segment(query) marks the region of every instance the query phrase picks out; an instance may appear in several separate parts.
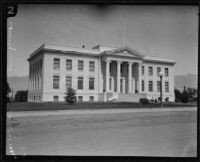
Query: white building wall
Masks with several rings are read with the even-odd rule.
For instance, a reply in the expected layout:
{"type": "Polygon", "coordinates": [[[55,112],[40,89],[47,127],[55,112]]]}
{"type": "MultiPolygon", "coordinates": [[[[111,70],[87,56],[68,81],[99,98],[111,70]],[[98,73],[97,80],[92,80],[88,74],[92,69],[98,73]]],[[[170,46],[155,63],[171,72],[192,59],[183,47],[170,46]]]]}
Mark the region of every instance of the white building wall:
{"type": "Polygon", "coordinates": [[[29,73],[29,81],[28,85],[29,83],[28,96],[28,101],[31,102],[38,102],[42,101],[42,97],[43,81],[42,83],[43,75],[43,59],[44,61],[43,54],[41,53],[36,57],[32,58],[29,63],[29,69],[34,64],[36,65],[39,61],[39,69],[37,68],[38,69],[31,72],[33,73],[29,73]],[[42,59],[42,67],[40,63],[40,62],[42,59]]]}
{"type": "MultiPolygon", "coordinates": [[[[84,101],[89,101],[89,96],[94,96],[94,101],[102,100],[102,93],[105,88],[103,82],[105,71],[105,63],[102,61],[107,58],[102,58],[98,56],[85,55],[81,54],[69,54],[58,52],[45,52],[45,54],[41,53],[34,57],[30,60],[30,65],[42,59],[42,68],[40,71],[42,75],[39,81],[39,86],[36,78],[37,74],[33,76],[33,75],[29,76],[29,88],[28,101],[53,101],[53,96],[59,96],[59,101],[64,101],[65,94],[66,90],[66,76],[72,76],[72,88],[76,90],[77,96],[82,96],[84,101]],[[53,89],[53,75],[59,75],[59,89],[53,89]],[[83,76],[83,90],[77,90],[78,80],[78,76],[83,76]],[[54,70],[53,67],[54,62],[54,58],[60,58],[60,67],[58,70],[54,70]],[[94,90],[89,90],[89,78],[93,76],[95,81],[94,86],[94,90]],[[72,60],[72,70],[68,71],[66,69],[66,59],[72,60]],[[89,69],[89,61],[95,61],[95,71],[90,73],[89,69]],[[84,70],[79,72],[78,68],[78,60],[84,61],[84,70]],[[35,90],[35,81],[37,81],[36,87],[40,87],[35,90]]],[[[163,76],[163,100],[168,96],[170,101],[174,101],[174,65],[165,63],[158,63],[143,61],[141,66],[145,66],[145,74],[140,73],[141,80],[145,80],[145,91],[140,93],[148,94],[147,95],[149,99],[156,98],[160,97],[160,92],[157,92],[157,82],[160,78],[157,74],[157,67],[161,67],[161,71],[165,72],[164,71],[164,67],[169,69],[169,76],[167,77],[163,76]],[[149,92],[148,87],[148,83],[149,79],[153,81],[153,92],[149,92]],[[169,81],[169,91],[167,94],[165,91],[165,81],[169,81]],[[148,71],[149,66],[153,66],[153,76],[149,76],[148,71]]],[[[122,61],[122,63],[130,61],[128,58],[126,59],[114,56],[108,58],[115,62],[110,63],[116,68],[116,61],[118,60],[122,61]]],[[[133,74],[135,81],[135,89],[137,86],[138,76],[137,67],[137,63],[134,63],[132,68],[133,74]]],[[[112,69],[111,75],[115,76],[116,69],[112,69]]],[[[126,69],[128,68],[124,68],[124,74],[127,78],[126,69]]],[[[116,78],[114,78],[114,82],[116,85],[116,78]]],[[[116,89],[116,87],[113,87],[113,90],[116,89]]]]}
{"type": "Polygon", "coordinates": [[[160,67],[162,72],[166,72],[163,70],[168,67],[169,75],[168,77],[163,76],[162,84],[163,96],[163,100],[167,97],[169,97],[169,101],[174,101],[174,69],[174,65],[163,63],[145,62],[143,62],[142,66],[144,66],[145,72],[144,70],[144,75],[141,75],[141,80],[144,80],[145,82],[145,91],[141,92],[142,93],[147,93],[147,95],[149,99],[154,98],[154,99],[160,97],[160,92],[157,91],[157,81],[160,81],[160,77],[158,76],[157,75],[157,67],[160,67]],[[149,92],[149,81],[153,80],[153,92],[149,92]],[[169,83],[169,92],[165,92],[165,81],[168,81],[169,83]],[[150,66],[153,67],[153,76],[149,76],[148,66],[149,68],[150,66]]]}
{"type": "Polygon", "coordinates": [[[98,87],[99,81],[98,77],[99,73],[98,58],[96,57],[80,55],[69,54],[47,53],[44,56],[44,75],[45,73],[44,79],[43,100],[44,101],[53,101],[53,96],[59,96],[59,101],[64,101],[65,94],[66,90],[66,76],[71,76],[72,78],[72,88],[76,90],[77,96],[83,96],[83,101],[89,101],[89,96],[94,96],[94,98],[97,102],[98,96],[98,87]],[[59,75],[60,82],[59,87],[59,89],[53,89],[53,75],[59,75]],[[54,70],[53,67],[53,62],[54,58],[59,58],[60,60],[60,69],[58,70],[54,70]],[[83,77],[83,90],[78,90],[77,88],[78,76],[83,77]],[[68,59],[72,60],[72,70],[68,71],[66,69],[66,59],[68,59]],[[89,77],[94,77],[94,90],[89,90],[89,77]],[[90,73],[89,69],[89,61],[94,61],[95,63],[95,71],[90,73]],[[78,60],[80,60],[84,61],[84,70],[79,72],[78,68],[78,60]]]}

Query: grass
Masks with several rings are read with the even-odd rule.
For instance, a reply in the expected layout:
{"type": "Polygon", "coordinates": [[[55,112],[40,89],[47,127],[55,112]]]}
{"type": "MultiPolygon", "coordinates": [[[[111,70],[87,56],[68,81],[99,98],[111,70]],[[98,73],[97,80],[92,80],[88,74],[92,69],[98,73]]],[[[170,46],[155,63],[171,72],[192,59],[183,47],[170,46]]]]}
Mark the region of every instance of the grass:
{"type": "MultiPolygon", "coordinates": [[[[118,108],[160,108],[160,104],[158,103],[152,103],[148,105],[142,105],[138,103],[124,102],[116,103],[112,103],[96,102],[88,103],[82,102],[84,103],[78,103],[71,105],[70,105],[66,103],[55,103],[51,102],[43,103],[34,103],[23,102],[19,103],[8,103],[7,106],[7,111],[36,111],[55,110],[66,110],[85,109],[99,109],[118,108]]],[[[187,104],[181,103],[164,103],[163,107],[186,107],[197,106],[196,104],[188,103],[187,104]]]]}

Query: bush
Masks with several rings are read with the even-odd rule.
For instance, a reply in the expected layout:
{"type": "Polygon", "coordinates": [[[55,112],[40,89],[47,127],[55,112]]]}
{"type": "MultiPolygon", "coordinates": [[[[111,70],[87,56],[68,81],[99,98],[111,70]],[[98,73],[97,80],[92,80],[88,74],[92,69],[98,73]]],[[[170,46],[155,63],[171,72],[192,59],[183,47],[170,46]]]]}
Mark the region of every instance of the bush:
{"type": "Polygon", "coordinates": [[[143,105],[145,105],[149,104],[149,100],[146,98],[140,98],[139,103],[143,105]]]}
{"type": "Polygon", "coordinates": [[[23,91],[25,90],[19,90],[21,91],[17,91],[15,95],[14,101],[17,102],[27,102],[28,92],[28,90],[23,91]]]}
{"type": "Polygon", "coordinates": [[[156,101],[152,98],[151,100],[150,98],[150,102],[153,103],[156,101]]]}
{"type": "Polygon", "coordinates": [[[175,101],[176,103],[181,102],[181,100],[176,98],[175,97],[175,101]]]}
{"type": "Polygon", "coordinates": [[[70,104],[74,104],[76,101],[76,91],[74,89],[70,88],[68,88],[67,91],[65,99],[66,102],[70,104]]]}
{"type": "Polygon", "coordinates": [[[165,102],[169,102],[169,97],[166,97],[165,100],[165,102]]]}

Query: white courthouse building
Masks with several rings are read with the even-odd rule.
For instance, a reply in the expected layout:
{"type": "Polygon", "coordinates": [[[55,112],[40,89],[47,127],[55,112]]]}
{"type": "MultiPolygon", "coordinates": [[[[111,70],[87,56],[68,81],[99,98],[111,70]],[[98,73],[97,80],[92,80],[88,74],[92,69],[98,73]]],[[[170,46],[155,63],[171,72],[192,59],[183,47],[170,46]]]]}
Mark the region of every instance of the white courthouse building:
{"type": "Polygon", "coordinates": [[[117,48],[113,48],[99,45],[92,48],[93,49],[79,48],[63,47],[44,44],[38,49],[32,53],[28,59],[29,63],[29,83],[28,102],[34,102],[65,101],[65,93],[68,88],[71,87],[76,90],[77,102],[86,101],[97,101],[102,102],[111,101],[122,102],[127,101],[138,102],[139,98],[158,99],[160,96],[160,80],[159,73],[161,70],[164,74],[162,83],[163,95],[163,101],[174,101],[174,69],[175,61],[171,59],[145,56],[133,49],[127,47],[117,48]]]}

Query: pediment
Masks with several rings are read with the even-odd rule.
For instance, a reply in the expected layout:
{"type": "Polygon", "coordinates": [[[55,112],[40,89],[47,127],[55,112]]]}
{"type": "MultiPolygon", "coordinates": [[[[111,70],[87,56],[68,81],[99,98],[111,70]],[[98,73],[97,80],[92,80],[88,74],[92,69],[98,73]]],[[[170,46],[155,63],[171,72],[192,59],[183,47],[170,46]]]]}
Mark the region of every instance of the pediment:
{"type": "Polygon", "coordinates": [[[101,54],[110,55],[112,55],[125,57],[129,57],[138,58],[142,59],[144,56],[137,51],[126,47],[123,48],[115,49],[107,51],[105,51],[101,54]]]}

